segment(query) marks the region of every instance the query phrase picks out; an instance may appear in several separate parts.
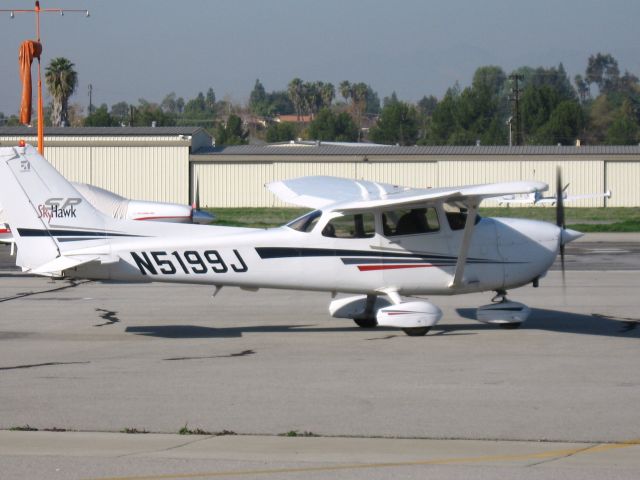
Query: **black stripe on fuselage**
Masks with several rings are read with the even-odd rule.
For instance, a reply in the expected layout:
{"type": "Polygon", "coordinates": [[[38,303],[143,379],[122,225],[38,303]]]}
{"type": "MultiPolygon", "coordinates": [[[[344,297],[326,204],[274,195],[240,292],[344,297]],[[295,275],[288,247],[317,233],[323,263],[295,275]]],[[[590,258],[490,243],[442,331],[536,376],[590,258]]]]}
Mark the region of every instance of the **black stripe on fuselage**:
{"type": "MultiPolygon", "coordinates": [[[[291,247],[256,247],[256,251],[261,259],[293,258],[298,257],[360,257],[373,258],[376,260],[369,260],[353,258],[342,258],[346,264],[366,263],[368,262],[379,263],[384,259],[393,259],[407,261],[408,259],[423,262],[427,261],[434,264],[449,262],[457,263],[457,257],[449,255],[400,253],[384,251],[372,251],[337,249],[307,248],[291,247]]],[[[472,258],[468,258],[466,263],[506,263],[499,260],[472,258]]]]}
{"type": "Polygon", "coordinates": [[[133,235],[129,234],[104,231],[96,231],[70,230],[52,229],[48,230],[42,229],[18,228],[18,234],[22,237],[48,237],[52,236],[57,237],[79,237],[73,240],[100,239],[115,237],[140,237],[140,235],[133,235]]]}

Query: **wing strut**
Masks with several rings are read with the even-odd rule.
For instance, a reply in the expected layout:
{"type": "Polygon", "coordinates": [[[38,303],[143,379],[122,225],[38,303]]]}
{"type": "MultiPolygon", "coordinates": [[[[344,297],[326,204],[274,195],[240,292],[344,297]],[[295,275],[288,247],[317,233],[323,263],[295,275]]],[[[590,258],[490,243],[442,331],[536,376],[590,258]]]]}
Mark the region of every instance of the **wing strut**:
{"type": "Polygon", "coordinates": [[[454,277],[449,286],[449,288],[454,288],[458,287],[462,284],[465,267],[472,236],[475,226],[475,221],[477,216],[477,212],[479,204],[479,200],[474,200],[467,205],[467,214],[463,237],[458,255],[454,277]]]}

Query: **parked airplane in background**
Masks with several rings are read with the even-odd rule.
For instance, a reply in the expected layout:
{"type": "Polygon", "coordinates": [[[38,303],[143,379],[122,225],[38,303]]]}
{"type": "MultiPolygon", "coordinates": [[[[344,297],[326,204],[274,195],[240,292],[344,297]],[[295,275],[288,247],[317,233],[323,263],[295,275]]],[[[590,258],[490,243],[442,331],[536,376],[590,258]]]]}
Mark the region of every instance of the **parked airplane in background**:
{"type": "Polygon", "coordinates": [[[548,197],[543,196],[542,192],[534,192],[526,194],[516,194],[504,195],[498,198],[499,205],[520,205],[529,206],[549,205],[554,206],[557,202],[557,198],[561,196],[564,203],[581,199],[602,198],[611,198],[611,191],[593,194],[569,195],[567,191],[569,184],[568,184],[561,190],[560,194],[556,193],[556,195],[548,197]]]}
{"type": "MultiPolygon", "coordinates": [[[[195,203],[191,206],[180,204],[127,199],[110,191],[88,184],[71,182],[74,188],[92,205],[99,211],[115,219],[124,219],[131,220],[206,224],[211,223],[215,217],[207,212],[200,210],[195,203]]],[[[1,204],[0,205],[0,243],[13,243],[13,235],[9,225],[4,216],[1,204]]]]}
{"type": "Polygon", "coordinates": [[[361,327],[389,326],[403,329],[408,335],[423,335],[442,318],[442,311],[433,303],[415,295],[448,295],[495,290],[494,302],[477,309],[477,320],[517,328],[530,312],[526,305],[506,300],[507,290],[531,283],[536,286],[559,254],[563,257],[564,245],[582,235],[564,227],[562,194],[557,207],[557,225],[522,219],[481,218],[476,212],[483,199],[545,191],[548,185],[538,182],[519,182],[426,189],[414,189],[379,183],[331,177],[307,177],[270,183],[268,188],[286,202],[315,209],[282,227],[263,229],[142,222],[115,219],[97,210],[80,192],[54,169],[32,146],[0,148],[0,200],[12,225],[18,249],[16,263],[26,272],[48,276],[136,282],[165,282],[211,284],[218,290],[226,285],[249,289],[268,288],[326,291],[334,296],[329,308],[332,316],[351,319],[361,327]],[[338,293],[352,294],[345,298],[336,298],[338,293]]]}

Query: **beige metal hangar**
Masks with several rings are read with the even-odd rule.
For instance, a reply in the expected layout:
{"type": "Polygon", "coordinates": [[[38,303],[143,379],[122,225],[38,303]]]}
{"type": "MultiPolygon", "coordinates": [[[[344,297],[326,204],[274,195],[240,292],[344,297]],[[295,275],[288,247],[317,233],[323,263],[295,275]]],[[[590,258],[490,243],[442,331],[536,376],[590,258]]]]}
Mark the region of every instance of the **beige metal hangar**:
{"type": "MultiPolygon", "coordinates": [[[[102,187],[129,198],[190,204],[189,160],[191,153],[211,145],[211,138],[205,130],[197,127],[87,127],[83,128],[45,128],[45,156],[64,176],[73,181],[87,183],[102,187]]],[[[16,145],[22,139],[37,146],[36,128],[20,127],[1,127],[0,132],[0,146],[16,145]]]]}
{"type": "Polygon", "coordinates": [[[602,206],[640,206],[640,146],[528,146],[412,147],[303,142],[287,144],[253,145],[203,148],[191,154],[192,173],[198,174],[201,204],[212,207],[261,207],[282,205],[262,186],[269,181],[307,175],[332,175],[419,187],[436,187],[520,180],[539,180],[550,184],[549,196],[555,192],[555,166],[562,166],[564,183],[570,184],[568,190],[572,195],[612,191],[611,199],[589,199],[573,202],[571,206],[597,207],[602,206]]]}

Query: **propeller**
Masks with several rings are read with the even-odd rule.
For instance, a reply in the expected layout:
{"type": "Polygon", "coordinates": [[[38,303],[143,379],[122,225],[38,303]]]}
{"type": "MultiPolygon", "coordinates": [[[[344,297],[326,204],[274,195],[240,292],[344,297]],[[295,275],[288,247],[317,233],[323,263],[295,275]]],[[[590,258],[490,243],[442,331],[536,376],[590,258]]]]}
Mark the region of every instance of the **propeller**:
{"type": "Polygon", "coordinates": [[[564,200],[561,167],[557,165],[556,174],[556,224],[561,230],[559,238],[559,252],[560,254],[563,286],[565,282],[565,246],[564,233],[566,230],[564,204],[564,200]]]}

